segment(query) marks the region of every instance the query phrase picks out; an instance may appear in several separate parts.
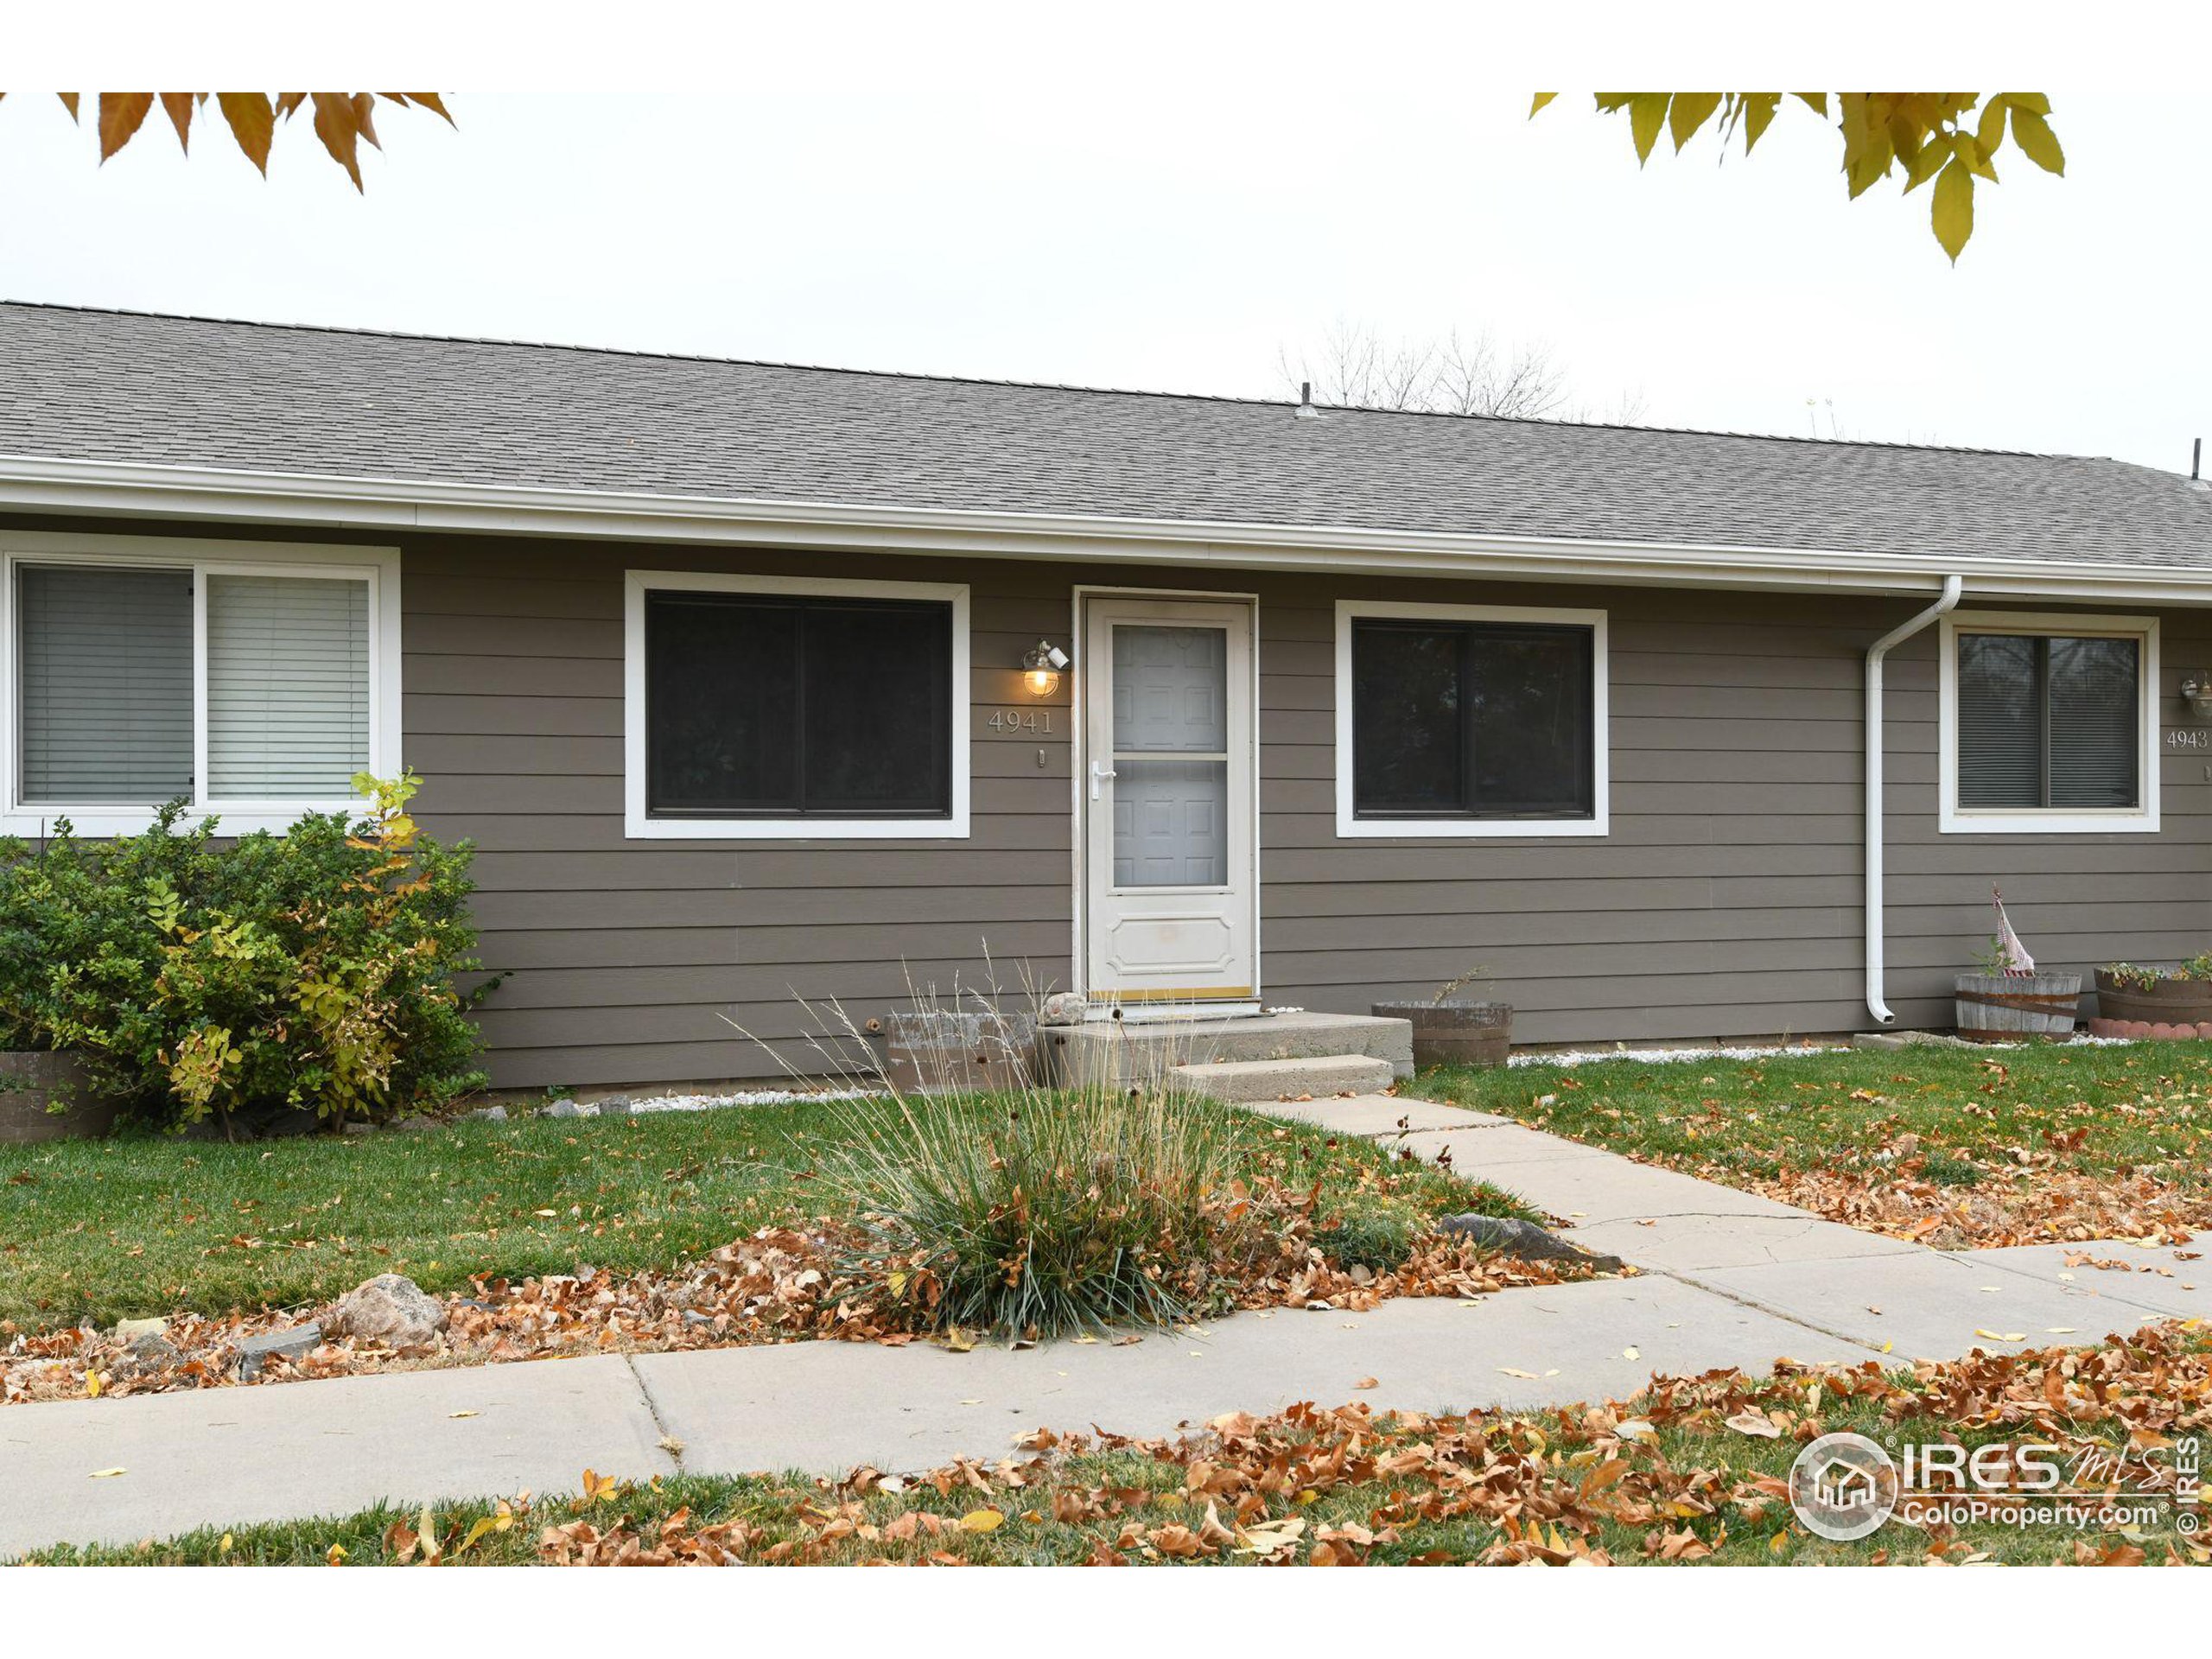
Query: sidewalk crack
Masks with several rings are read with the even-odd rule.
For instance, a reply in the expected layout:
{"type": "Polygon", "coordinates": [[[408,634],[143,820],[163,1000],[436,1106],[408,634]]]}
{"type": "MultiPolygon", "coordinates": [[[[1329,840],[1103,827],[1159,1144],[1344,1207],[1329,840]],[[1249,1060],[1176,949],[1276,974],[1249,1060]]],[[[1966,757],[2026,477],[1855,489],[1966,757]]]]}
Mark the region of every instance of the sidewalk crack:
{"type": "Polygon", "coordinates": [[[1862,1350],[1877,1351],[1877,1344],[1863,1336],[1823,1324],[1698,1278],[1686,1271],[1649,1268],[1646,1272],[1663,1276],[1737,1305],[1862,1350]]]}
{"type": "Polygon", "coordinates": [[[671,1432],[649,1384],[636,1365],[634,1355],[624,1354],[624,1363],[636,1385],[655,1428],[658,1431],[658,1446],[671,1459],[679,1474],[684,1471],[684,1443],[671,1432]]]}

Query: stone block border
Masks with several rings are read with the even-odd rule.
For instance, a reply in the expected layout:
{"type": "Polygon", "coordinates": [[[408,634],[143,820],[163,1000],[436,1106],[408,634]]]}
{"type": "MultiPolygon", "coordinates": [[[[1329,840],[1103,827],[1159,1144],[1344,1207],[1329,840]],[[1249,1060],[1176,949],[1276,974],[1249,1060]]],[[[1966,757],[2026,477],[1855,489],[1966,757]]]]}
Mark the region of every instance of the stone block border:
{"type": "Polygon", "coordinates": [[[2212,1021],[2181,1025],[2094,1017],[2087,1021],[2090,1036],[2110,1039],[2175,1040],[2212,1039],[2212,1021]]]}

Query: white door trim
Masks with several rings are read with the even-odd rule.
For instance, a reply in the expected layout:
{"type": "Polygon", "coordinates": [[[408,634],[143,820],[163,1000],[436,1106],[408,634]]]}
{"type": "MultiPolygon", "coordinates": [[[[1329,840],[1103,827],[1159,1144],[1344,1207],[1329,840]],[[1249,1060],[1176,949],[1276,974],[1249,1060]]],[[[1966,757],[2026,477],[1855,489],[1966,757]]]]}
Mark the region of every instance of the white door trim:
{"type": "Polygon", "coordinates": [[[1090,934],[1088,861],[1090,818],[1086,786],[1089,759],[1088,678],[1088,628],[1090,604],[1095,599],[1183,601],[1241,605],[1249,610],[1250,722],[1248,736],[1252,757],[1249,772],[1250,842],[1252,968],[1250,995],[1237,1001],[1259,1000],[1264,976],[1260,897],[1263,878],[1262,866],[1259,596],[1255,592],[1079,583],[1073,587],[1071,601],[1071,642],[1076,658],[1071,671],[1071,890],[1072,922],[1070,985],[1088,994],[1090,934]]]}

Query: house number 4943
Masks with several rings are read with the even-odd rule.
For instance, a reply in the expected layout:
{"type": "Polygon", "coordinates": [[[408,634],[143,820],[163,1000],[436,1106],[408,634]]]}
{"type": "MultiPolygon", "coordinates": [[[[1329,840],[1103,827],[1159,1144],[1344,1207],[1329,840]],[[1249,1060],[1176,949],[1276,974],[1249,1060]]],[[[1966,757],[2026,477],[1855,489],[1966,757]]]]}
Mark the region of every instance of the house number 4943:
{"type": "Polygon", "coordinates": [[[2212,749],[2212,729],[2200,728],[2170,728],[2165,734],[2165,744],[2170,748],[2179,750],[2202,750],[2212,749]]]}
{"type": "Polygon", "coordinates": [[[995,710],[987,721],[988,728],[995,733],[1050,734],[1053,730],[1052,710],[1034,709],[1002,709],[995,710]]]}

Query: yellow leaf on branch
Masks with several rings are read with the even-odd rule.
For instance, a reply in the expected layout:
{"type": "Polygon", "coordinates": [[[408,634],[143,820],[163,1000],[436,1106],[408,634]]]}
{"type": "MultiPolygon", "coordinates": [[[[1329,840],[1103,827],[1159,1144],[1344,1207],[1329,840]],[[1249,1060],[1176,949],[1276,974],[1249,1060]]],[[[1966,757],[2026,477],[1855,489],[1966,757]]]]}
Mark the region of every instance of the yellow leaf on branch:
{"type": "MultiPolygon", "coordinates": [[[[2007,142],[2045,173],[2063,175],[2064,152],[2050,122],[2050,99],[2042,93],[1866,92],[1801,93],[1791,94],[1805,111],[1831,126],[1841,143],[1841,173],[1848,197],[1855,199],[1900,168],[1907,192],[1933,180],[1932,227],[1939,244],[1955,263],[1974,231],[1974,181],[1999,182],[1998,156],[2007,142]]],[[[1786,95],[1778,92],[1601,92],[1593,95],[1599,113],[1628,116],[1631,143],[1640,167],[1648,162],[1663,130],[1679,154],[1700,130],[1716,124],[1724,148],[1740,132],[1746,156],[1773,123],[1786,95]]],[[[1541,112],[1558,94],[1535,94],[1529,114],[1541,112]]]]}

